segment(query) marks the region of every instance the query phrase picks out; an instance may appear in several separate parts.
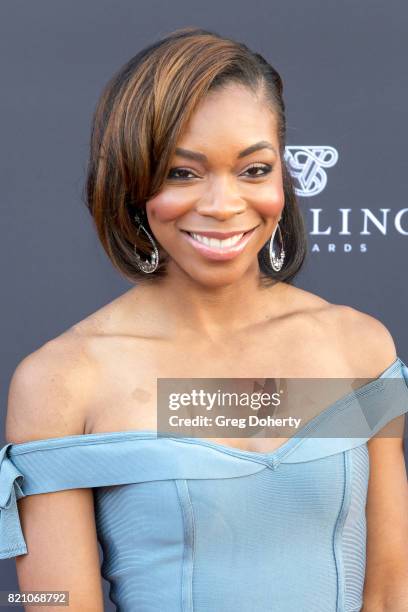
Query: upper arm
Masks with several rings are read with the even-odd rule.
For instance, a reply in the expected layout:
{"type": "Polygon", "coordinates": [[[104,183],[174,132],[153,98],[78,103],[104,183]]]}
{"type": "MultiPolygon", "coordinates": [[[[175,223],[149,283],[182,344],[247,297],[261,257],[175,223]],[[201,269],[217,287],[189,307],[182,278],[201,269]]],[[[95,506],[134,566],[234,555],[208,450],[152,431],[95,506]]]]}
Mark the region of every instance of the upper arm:
{"type": "MultiPolygon", "coordinates": [[[[29,554],[16,557],[16,566],[20,590],[68,591],[69,599],[69,609],[80,612],[84,610],[98,612],[103,611],[103,603],[99,556],[95,524],[92,488],[67,490],[28,496],[18,501],[22,527],[29,554]]],[[[29,610],[47,609],[51,608],[30,607],[29,610]]]]}
{"type": "MultiPolygon", "coordinates": [[[[92,488],[79,488],[47,493],[29,495],[18,500],[20,519],[29,554],[16,556],[16,564],[20,590],[48,591],[52,590],[69,591],[70,610],[103,611],[103,600],[92,488]]],[[[17,443],[46,438],[82,434],[84,430],[86,400],[90,382],[86,372],[86,364],[71,344],[52,341],[20,362],[13,375],[10,383],[6,423],[6,442],[17,443]]],[[[55,609],[51,607],[34,606],[30,610],[55,609]]]]}
{"type": "MultiPolygon", "coordinates": [[[[364,590],[364,610],[389,605],[385,609],[403,610],[408,601],[408,485],[403,442],[405,414],[392,420],[367,442],[370,468],[366,509],[367,531],[366,572],[364,590]]],[[[397,357],[395,343],[387,327],[380,320],[349,308],[348,328],[351,333],[346,337],[353,354],[351,358],[362,377],[377,378],[397,357]]]]}

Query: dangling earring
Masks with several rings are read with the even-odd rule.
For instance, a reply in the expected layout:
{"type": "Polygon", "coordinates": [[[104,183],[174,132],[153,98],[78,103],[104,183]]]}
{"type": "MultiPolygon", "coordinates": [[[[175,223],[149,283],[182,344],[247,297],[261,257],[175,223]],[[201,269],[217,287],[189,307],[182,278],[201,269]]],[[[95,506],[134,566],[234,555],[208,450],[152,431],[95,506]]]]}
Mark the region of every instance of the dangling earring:
{"type": "Polygon", "coordinates": [[[277,272],[280,271],[283,265],[285,257],[285,252],[283,246],[283,239],[281,230],[278,222],[272,235],[270,240],[269,247],[269,252],[270,262],[273,270],[277,272]],[[279,229],[280,238],[281,244],[281,249],[280,256],[276,257],[275,250],[273,246],[274,239],[277,229],[279,229]]]}
{"type": "Polygon", "coordinates": [[[139,227],[137,233],[138,237],[141,228],[145,232],[153,246],[153,252],[150,257],[150,261],[148,260],[143,260],[137,252],[136,245],[135,243],[134,247],[134,251],[137,261],[137,265],[140,270],[145,273],[152,273],[157,269],[159,261],[159,256],[157,247],[155,242],[153,238],[144,226],[143,227],[142,221],[139,215],[135,213],[134,220],[139,223],[139,227]]]}

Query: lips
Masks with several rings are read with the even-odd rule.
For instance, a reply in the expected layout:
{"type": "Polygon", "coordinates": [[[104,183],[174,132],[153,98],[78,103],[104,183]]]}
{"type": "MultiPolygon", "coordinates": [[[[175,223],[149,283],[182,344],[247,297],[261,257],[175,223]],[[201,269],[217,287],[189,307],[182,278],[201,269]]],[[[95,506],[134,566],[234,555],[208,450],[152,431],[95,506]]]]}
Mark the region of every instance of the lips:
{"type": "Polygon", "coordinates": [[[203,256],[207,259],[213,260],[224,261],[229,260],[237,256],[243,251],[255,232],[256,228],[243,232],[189,232],[185,230],[181,230],[182,234],[192,247],[203,256]],[[210,237],[208,234],[212,234],[210,237]]]}

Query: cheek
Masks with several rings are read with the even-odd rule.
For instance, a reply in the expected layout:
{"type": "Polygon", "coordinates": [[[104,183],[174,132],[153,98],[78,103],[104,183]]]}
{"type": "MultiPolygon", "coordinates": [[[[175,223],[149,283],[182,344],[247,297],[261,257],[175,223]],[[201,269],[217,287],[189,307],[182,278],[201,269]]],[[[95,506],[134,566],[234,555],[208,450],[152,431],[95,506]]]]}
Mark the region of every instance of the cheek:
{"type": "Polygon", "coordinates": [[[155,197],[147,201],[146,206],[146,210],[149,216],[149,219],[156,220],[161,223],[165,223],[173,220],[179,217],[185,213],[189,205],[185,198],[182,197],[180,193],[173,193],[169,191],[167,192],[162,192],[155,197]]]}
{"type": "Polygon", "coordinates": [[[280,216],[284,206],[285,196],[282,184],[278,184],[274,186],[269,185],[265,190],[265,193],[259,193],[259,196],[254,203],[254,206],[260,215],[267,218],[274,218],[280,216]]]}

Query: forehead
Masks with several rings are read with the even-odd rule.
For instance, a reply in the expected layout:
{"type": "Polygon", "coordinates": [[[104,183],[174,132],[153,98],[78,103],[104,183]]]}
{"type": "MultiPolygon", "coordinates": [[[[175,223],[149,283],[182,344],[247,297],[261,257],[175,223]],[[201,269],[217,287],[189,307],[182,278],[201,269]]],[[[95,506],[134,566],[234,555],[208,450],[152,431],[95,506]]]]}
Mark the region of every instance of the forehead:
{"type": "Polygon", "coordinates": [[[200,101],[178,142],[180,146],[194,143],[209,147],[213,144],[236,142],[240,145],[251,144],[256,141],[268,139],[276,144],[278,143],[277,123],[277,116],[264,96],[256,94],[241,84],[230,83],[221,88],[210,92],[200,101]]]}

